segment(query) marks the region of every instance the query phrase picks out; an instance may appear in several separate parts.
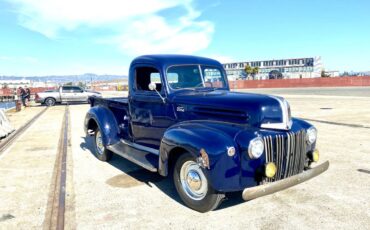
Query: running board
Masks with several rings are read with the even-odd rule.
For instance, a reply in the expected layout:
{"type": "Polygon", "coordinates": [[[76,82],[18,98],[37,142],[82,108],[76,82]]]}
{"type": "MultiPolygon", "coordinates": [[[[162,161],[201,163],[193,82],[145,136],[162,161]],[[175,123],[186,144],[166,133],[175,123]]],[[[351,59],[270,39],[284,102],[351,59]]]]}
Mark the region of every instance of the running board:
{"type": "Polygon", "coordinates": [[[134,148],[134,147],[120,141],[121,142],[115,143],[117,144],[107,146],[107,149],[118,155],[123,157],[132,162],[152,172],[157,172],[159,157],[160,156],[155,155],[155,154],[134,148]]]}

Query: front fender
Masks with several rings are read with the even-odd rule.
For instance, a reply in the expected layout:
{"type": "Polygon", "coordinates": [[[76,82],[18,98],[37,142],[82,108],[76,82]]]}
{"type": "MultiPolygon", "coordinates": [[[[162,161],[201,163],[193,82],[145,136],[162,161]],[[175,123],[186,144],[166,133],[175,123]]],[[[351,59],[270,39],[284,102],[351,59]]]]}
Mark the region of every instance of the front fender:
{"type": "Polygon", "coordinates": [[[202,122],[195,122],[185,122],[174,125],[165,132],[161,142],[160,150],[159,173],[165,177],[168,173],[168,167],[169,159],[173,157],[173,154],[177,154],[178,152],[172,150],[180,148],[183,149],[191,154],[196,158],[200,156],[200,150],[203,149],[207,152],[210,165],[209,169],[205,168],[204,171],[212,187],[218,191],[231,190],[239,186],[240,160],[237,153],[231,157],[227,155],[227,147],[237,147],[232,137],[221,129],[212,127],[202,122]]]}
{"type": "Polygon", "coordinates": [[[95,122],[99,128],[102,134],[102,138],[104,146],[111,145],[116,143],[120,140],[119,135],[119,128],[117,122],[113,113],[108,108],[101,106],[95,106],[97,107],[92,107],[87,113],[85,119],[85,132],[87,132],[91,123],[91,122],[95,122]]]}

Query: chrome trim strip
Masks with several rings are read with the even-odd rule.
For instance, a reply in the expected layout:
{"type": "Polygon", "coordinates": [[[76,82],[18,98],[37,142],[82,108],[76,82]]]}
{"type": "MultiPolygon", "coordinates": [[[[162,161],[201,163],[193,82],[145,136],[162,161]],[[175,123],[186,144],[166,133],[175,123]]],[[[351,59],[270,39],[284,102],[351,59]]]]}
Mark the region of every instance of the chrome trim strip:
{"type": "Polygon", "coordinates": [[[274,162],[277,166],[277,170],[276,175],[272,178],[264,178],[264,182],[269,182],[276,181],[292,176],[296,175],[304,171],[306,155],[306,147],[305,138],[306,134],[304,129],[303,129],[295,133],[293,132],[288,132],[285,134],[279,134],[274,136],[270,135],[263,137],[265,150],[265,155],[266,163],[270,162],[274,162]]]}
{"type": "Polygon", "coordinates": [[[290,159],[291,161],[290,157],[291,147],[290,142],[291,144],[291,138],[289,133],[287,133],[287,145],[286,160],[285,170],[284,174],[284,178],[285,178],[289,175],[288,170],[290,166],[290,159]]]}
{"type": "Polygon", "coordinates": [[[141,145],[131,142],[121,139],[121,141],[122,143],[134,148],[136,148],[136,149],[151,153],[157,155],[159,155],[159,150],[141,145]]]}

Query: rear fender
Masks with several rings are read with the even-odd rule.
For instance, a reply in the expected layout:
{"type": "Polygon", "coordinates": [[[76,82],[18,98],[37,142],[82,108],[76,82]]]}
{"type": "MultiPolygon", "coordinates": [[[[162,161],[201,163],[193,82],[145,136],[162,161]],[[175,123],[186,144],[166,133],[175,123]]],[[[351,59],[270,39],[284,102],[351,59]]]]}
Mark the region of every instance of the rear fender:
{"type": "Polygon", "coordinates": [[[115,117],[112,111],[111,112],[108,108],[101,106],[91,107],[90,109],[87,113],[85,119],[85,132],[88,133],[88,128],[89,130],[92,126],[93,122],[95,122],[99,128],[101,132],[104,146],[112,145],[120,141],[119,134],[119,128],[115,117]]]}

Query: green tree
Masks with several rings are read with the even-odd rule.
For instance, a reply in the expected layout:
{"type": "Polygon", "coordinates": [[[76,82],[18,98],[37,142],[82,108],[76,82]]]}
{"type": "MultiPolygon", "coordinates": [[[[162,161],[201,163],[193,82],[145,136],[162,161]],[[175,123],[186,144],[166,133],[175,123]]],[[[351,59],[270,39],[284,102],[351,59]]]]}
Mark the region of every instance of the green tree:
{"type": "Polygon", "coordinates": [[[246,73],[247,77],[252,74],[254,68],[250,67],[252,66],[246,65],[244,69],[245,73],[246,73]]]}
{"type": "Polygon", "coordinates": [[[63,85],[67,86],[72,86],[73,84],[73,82],[68,82],[63,85]]]}
{"type": "Polygon", "coordinates": [[[256,74],[260,73],[259,72],[259,67],[256,67],[252,68],[252,73],[251,74],[254,80],[256,74]]]}

